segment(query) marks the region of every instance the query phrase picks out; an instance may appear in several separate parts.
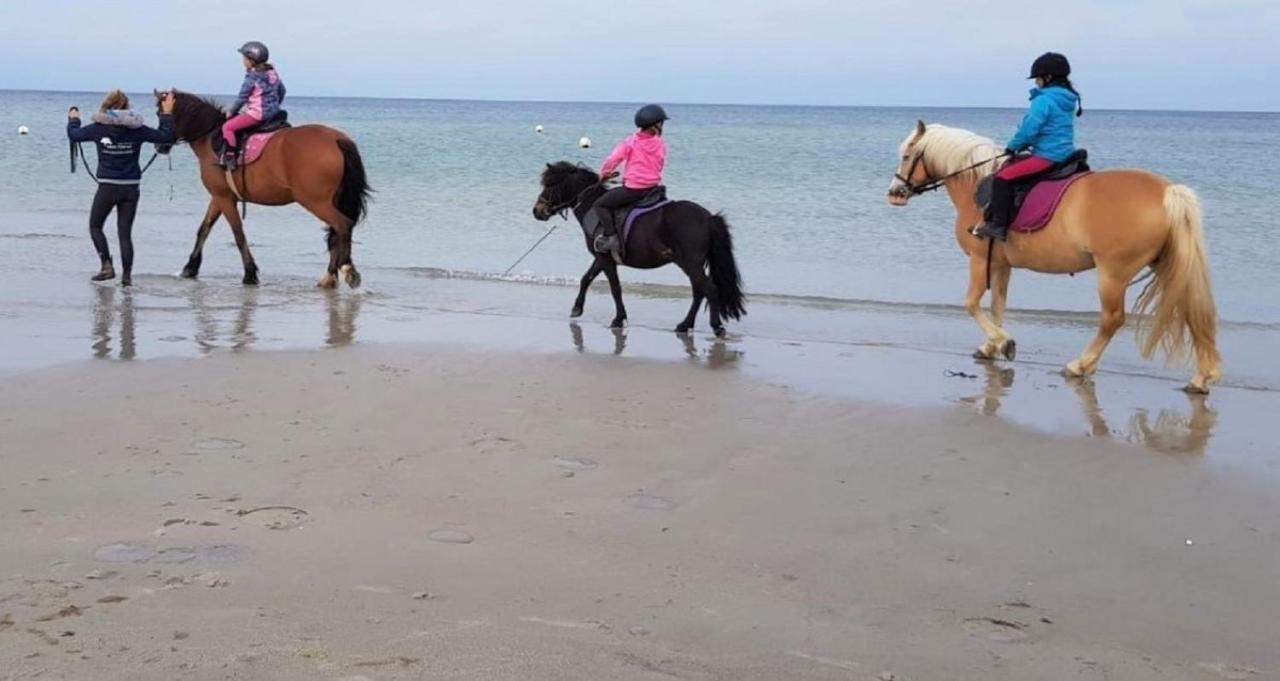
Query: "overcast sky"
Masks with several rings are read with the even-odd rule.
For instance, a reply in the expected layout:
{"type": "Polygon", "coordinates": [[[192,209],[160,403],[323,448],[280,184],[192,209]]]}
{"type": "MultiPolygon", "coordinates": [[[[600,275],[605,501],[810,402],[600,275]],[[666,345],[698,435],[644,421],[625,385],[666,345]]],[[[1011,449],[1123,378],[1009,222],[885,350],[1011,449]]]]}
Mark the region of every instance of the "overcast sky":
{"type": "Polygon", "coordinates": [[[135,91],[172,85],[204,93],[232,93],[241,79],[235,47],[247,39],[267,42],[292,94],[434,98],[945,106],[1023,106],[1026,70],[1034,56],[1051,49],[1069,54],[1087,107],[1280,111],[1280,0],[1060,0],[1053,2],[914,0],[863,3],[856,0],[518,0],[3,0],[0,4],[0,89],[103,90],[114,85],[135,91]]]}

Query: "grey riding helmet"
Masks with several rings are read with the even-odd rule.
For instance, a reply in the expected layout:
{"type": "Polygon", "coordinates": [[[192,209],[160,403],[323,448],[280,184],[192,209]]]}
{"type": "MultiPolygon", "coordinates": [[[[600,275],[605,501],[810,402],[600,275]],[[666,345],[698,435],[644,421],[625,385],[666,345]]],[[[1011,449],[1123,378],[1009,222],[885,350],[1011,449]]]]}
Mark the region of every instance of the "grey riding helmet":
{"type": "Polygon", "coordinates": [[[249,41],[240,47],[238,52],[252,61],[259,64],[266,63],[269,59],[269,51],[266,45],[258,41],[249,41]]]}
{"type": "Polygon", "coordinates": [[[647,128],[670,119],[661,105],[650,104],[640,108],[636,113],[634,121],[637,128],[647,128]]]}

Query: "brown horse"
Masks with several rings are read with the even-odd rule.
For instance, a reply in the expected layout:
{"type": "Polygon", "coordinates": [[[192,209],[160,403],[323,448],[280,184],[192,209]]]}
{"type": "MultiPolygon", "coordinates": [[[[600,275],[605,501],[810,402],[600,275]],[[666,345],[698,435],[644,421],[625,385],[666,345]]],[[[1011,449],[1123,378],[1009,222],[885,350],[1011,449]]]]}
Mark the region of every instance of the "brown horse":
{"type": "MultiPolygon", "coordinates": [[[[195,246],[181,274],[185,279],[198,277],[204,243],[219,217],[227,218],[243,261],[245,286],[258,284],[257,268],[248,245],[237,208],[238,199],[257,204],[275,206],[299,203],[327,226],[329,266],[317,285],[326,288],[336,288],[340,272],[351,288],[359,287],[361,278],[351,259],[352,230],[365,214],[370,191],[357,145],[344,133],[322,125],[304,125],[279,131],[256,162],[234,173],[234,190],[226,172],[218,166],[212,143],[226,117],[217,103],[188,93],[175,91],[174,121],[176,141],[189,143],[199,163],[201,179],[212,199],[198,228],[195,246]]],[[[156,92],[157,103],[164,93],[156,92]]]]}
{"type": "Polygon", "coordinates": [[[975,188],[984,175],[994,171],[999,149],[988,139],[968,131],[920,122],[900,146],[900,165],[889,189],[889,203],[900,206],[933,186],[944,186],[956,209],[955,238],[970,261],[966,308],[986,334],[987,341],[974,352],[979,359],[1014,358],[1016,345],[1002,326],[1012,268],[1023,268],[1045,273],[1066,274],[1097,268],[1101,313],[1098,334],[1079,357],[1066,365],[1065,374],[1076,378],[1093,374],[1108,343],[1125,321],[1125,290],[1144,268],[1150,267],[1154,275],[1137,300],[1139,348],[1147,359],[1162,347],[1171,362],[1184,358],[1190,345],[1198,368],[1186,389],[1203,394],[1221,375],[1221,359],[1215,343],[1217,315],[1211,288],[1199,202],[1191,189],[1144,170],[1106,170],[1081,178],[1069,187],[1049,225],[1035,233],[1012,233],[1008,241],[992,244],[969,233],[982,220],[982,211],[974,199],[975,188]],[[992,293],[990,318],[983,312],[980,302],[990,286],[992,293]]]}

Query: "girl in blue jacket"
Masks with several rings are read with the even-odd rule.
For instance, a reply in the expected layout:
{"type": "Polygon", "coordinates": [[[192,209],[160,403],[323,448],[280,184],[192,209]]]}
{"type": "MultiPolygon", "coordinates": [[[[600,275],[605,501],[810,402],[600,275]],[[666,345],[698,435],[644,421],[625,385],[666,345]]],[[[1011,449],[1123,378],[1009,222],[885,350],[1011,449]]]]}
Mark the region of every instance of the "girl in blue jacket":
{"type": "Polygon", "coordinates": [[[1031,104],[1016,133],[1009,141],[1005,152],[1016,159],[997,172],[993,182],[991,203],[987,210],[986,221],[973,232],[978,237],[1005,239],[1011,221],[1014,186],[1046,171],[1067,159],[1075,151],[1074,118],[1083,114],[1079,95],[1069,79],[1071,66],[1063,54],[1048,52],[1036,59],[1032,66],[1030,77],[1035,79],[1037,87],[1030,91],[1031,104]],[[1016,154],[1030,150],[1031,155],[1017,160],[1016,154]]]}

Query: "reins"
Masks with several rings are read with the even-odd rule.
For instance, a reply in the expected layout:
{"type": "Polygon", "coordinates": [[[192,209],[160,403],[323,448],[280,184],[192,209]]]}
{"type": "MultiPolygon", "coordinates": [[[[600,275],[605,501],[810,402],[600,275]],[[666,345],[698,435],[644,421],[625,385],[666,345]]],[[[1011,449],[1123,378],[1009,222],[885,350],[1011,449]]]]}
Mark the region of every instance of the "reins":
{"type": "Polygon", "coordinates": [[[905,191],[899,193],[911,196],[917,196],[940,188],[945,185],[948,180],[983,166],[999,160],[1009,155],[1005,152],[986,160],[979,162],[938,178],[932,178],[919,185],[914,184],[910,179],[918,165],[922,162],[924,154],[920,153],[914,157],[905,177],[900,173],[895,173],[894,177],[901,182],[905,191]]]}
{"type": "MultiPolygon", "coordinates": [[[[547,213],[557,215],[567,220],[567,211],[577,207],[581,202],[583,196],[590,190],[603,184],[608,179],[602,179],[601,181],[588,186],[578,193],[574,198],[547,208],[547,213]]],[[[560,223],[555,223],[522,255],[510,266],[504,271],[503,276],[507,275],[548,238],[558,227],[560,223]]]]}

